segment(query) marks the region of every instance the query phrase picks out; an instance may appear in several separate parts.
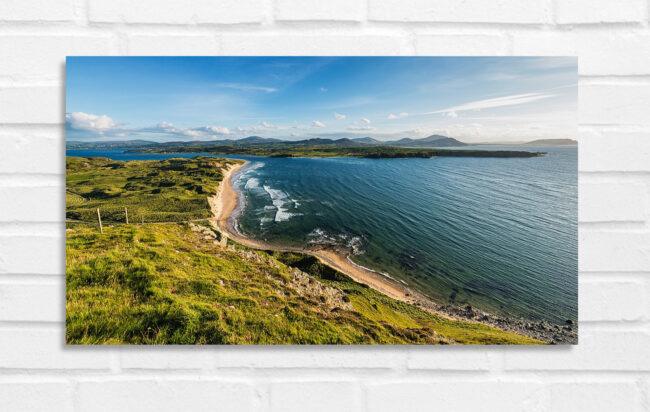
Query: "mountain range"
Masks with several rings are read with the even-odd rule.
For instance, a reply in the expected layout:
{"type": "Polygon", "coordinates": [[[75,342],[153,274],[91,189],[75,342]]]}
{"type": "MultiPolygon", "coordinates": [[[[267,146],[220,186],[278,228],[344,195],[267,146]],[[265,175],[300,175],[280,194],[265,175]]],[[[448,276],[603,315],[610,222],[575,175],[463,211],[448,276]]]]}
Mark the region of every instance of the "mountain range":
{"type": "MultiPolygon", "coordinates": [[[[370,137],[333,139],[325,138],[314,138],[296,141],[290,141],[272,138],[266,138],[258,136],[251,136],[237,140],[230,139],[206,141],[176,141],[163,143],[144,140],[110,141],[98,142],[70,141],[65,144],[68,149],[99,149],[140,148],[191,147],[202,147],[223,145],[227,146],[250,145],[270,145],[276,147],[299,147],[322,146],[347,147],[364,146],[387,146],[410,147],[458,147],[470,145],[456,139],[441,135],[433,135],[420,139],[405,138],[389,141],[381,141],[370,137]]],[[[511,145],[534,146],[567,145],[576,145],[577,141],[569,139],[542,139],[525,143],[513,144],[511,145]]]]}

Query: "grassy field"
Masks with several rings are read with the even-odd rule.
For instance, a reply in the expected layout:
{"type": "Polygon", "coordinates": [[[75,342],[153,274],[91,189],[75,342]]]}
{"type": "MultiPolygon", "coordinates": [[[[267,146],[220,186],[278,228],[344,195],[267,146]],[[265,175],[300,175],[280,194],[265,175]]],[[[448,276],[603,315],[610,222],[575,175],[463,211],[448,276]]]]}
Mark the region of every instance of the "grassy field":
{"type": "Polygon", "coordinates": [[[200,157],[193,159],[173,159],[158,161],[135,161],[127,162],[115,161],[105,158],[85,158],[67,157],[66,162],[66,217],[73,220],[97,221],[96,208],[100,208],[102,220],[108,223],[125,221],[125,206],[131,222],[176,222],[211,217],[207,197],[216,194],[215,189],[222,178],[221,167],[239,162],[234,160],[200,157]]]}
{"type": "MultiPolygon", "coordinates": [[[[66,259],[66,341],[71,344],[300,344],[391,343],[531,344],[542,343],[532,339],[479,324],[447,320],[405,303],[397,301],[355,282],[309,255],[290,253],[254,251],[232,243],[226,248],[220,246],[209,236],[186,223],[105,224],[103,235],[93,222],[67,222],[66,259]]],[[[98,207],[107,208],[119,201],[132,207],[137,204],[146,216],[160,209],[182,220],[210,214],[205,197],[213,192],[222,175],[217,168],[233,161],[209,158],[121,163],[103,159],[74,159],[68,158],[68,213],[98,207]],[[150,193],[160,187],[157,182],[175,179],[181,186],[162,186],[176,196],[181,196],[188,207],[180,211],[174,210],[175,204],[164,192],[150,193]],[[203,193],[188,187],[201,184],[203,193]],[[130,183],[133,189],[119,190],[130,183]],[[100,191],[111,195],[95,196],[100,191]]],[[[196,222],[203,227],[208,227],[207,222],[196,222]]]]}

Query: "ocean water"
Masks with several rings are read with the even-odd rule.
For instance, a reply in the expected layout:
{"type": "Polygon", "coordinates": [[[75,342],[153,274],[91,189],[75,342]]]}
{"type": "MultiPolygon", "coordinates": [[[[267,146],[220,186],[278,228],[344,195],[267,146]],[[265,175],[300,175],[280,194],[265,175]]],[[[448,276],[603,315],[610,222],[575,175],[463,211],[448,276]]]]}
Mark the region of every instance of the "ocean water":
{"type": "MultiPolygon", "coordinates": [[[[577,322],[577,147],[528,147],[480,146],[481,149],[526,150],[548,152],[544,157],[523,159],[473,158],[395,159],[317,158],[267,158],[236,156],[251,161],[233,179],[234,186],[244,195],[238,218],[238,230],[250,237],[279,245],[296,246],[327,244],[351,253],[353,261],[405,283],[440,301],[476,307],[494,313],[562,324],[568,319],[577,322]]],[[[196,155],[125,154],[122,150],[69,150],[68,156],[104,156],[119,160],[139,160],[175,157],[192,157],[196,155]]]]}

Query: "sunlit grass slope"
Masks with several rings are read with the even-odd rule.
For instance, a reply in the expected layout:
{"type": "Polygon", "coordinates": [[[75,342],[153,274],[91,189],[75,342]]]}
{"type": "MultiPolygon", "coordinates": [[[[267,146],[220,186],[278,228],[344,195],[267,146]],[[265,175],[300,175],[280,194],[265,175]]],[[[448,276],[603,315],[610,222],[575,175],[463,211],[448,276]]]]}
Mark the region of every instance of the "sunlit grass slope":
{"type": "Polygon", "coordinates": [[[106,227],[101,235],[94,227],[79,225],[67,232],[67,342],[79,344],[118,344],[122,343],[151,344],[244,344],[449,343],[538,343],[531,339],[478,324],[445,320],[411,305],[391,299],[320,263],[313,256],[282,253],[275,257],[265,252],[221,248],[183,224],[118,225],[106,227]],[[312,281],[341,290],[352,309],[333,308],[326,296],[302,294],[296,290],[292,275],[295,266],[312,276],[312,281]]]}

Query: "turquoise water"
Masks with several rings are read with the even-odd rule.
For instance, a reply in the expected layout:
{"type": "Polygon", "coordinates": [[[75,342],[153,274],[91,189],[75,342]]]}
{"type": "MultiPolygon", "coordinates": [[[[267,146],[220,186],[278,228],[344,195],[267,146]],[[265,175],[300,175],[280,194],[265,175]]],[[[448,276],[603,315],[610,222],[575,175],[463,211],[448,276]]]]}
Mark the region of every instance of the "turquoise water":
{"type": "MultiPolygon", "coordinates": [[[[577,319],[577,147],[528,147],[523,150],[549,152],[545,157],[523,159],[471,158],[397,159],[311,158],[292,159],[233,156],[251,161],[232,181],[244,195],[245,202],[238,220],[239,230],[247,236],[282,245],[332,244],[353,253],[352,259],[359,264],[387,274],[443,302],[466,304],[506,316],[518,316],[533,320],[544,319],[554,323],[577,319]]],[[[67,155],[112,157],[117,160],[156,159],[172,157],[192,157],[197,154],[177,155],[126,154],[120,150],[74,150],[67,155]]],[[[482,149],[523,149],[483,145],[482,149]]]]}

